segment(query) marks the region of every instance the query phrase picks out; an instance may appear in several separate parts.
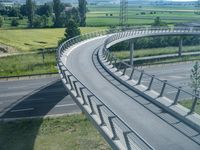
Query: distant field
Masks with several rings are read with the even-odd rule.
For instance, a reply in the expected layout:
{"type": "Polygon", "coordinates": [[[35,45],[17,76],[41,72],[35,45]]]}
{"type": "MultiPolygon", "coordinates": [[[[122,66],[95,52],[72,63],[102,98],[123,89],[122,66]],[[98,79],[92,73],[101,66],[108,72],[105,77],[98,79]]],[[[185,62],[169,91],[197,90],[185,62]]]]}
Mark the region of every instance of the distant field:
{"type": "MultiPolygon", "coordinates": [[[[128,11],[128,24],[134,25],[145,24],[152,24],[155,18],[155,17],[159,16],[163,21],[172,24],[170,23],[188,22],[192,22],[196,21],[200,19],[200,15],[198,15],[194,14],[194,7],[189,7],[179,6],[181,7],[175,6],[176,7],[170,6],[163,7],[159,6],[142,6],[144,7],[138,6],[129,6],[128,11]]],[[[119,6],[115,5],[109,5],[105,6],[89,6],[89,11],[87,14],[87,25],[90,26],[95,26],[114,25],[118,25],[119,23],[119,6]]]]}
{"type": "Polygon", "coordinates": [[[38,119],[26,120],[10,122],[0,122],[0,149],[3,150],[110,150],[110,148],[106,142],[86,118],[84,115],[71,115],[73,116],[68,116],[56,118],[38,119]]]}
{"type": "MultiPolygon", "coordinates": [[[[65,28],[60,28],[54,29],[48,28],[50,29],[0,29],[0,43],[11,46],[15,48],[19,51],[30,51],[47,48],[53,48],[57,47],[58,40],[64,37],[64,32],[65,28]]],[[[105,27],[83,27],[85,28],[80,28],[83,35],[85,33],[97,31],[105,29],[105,27]]]]}

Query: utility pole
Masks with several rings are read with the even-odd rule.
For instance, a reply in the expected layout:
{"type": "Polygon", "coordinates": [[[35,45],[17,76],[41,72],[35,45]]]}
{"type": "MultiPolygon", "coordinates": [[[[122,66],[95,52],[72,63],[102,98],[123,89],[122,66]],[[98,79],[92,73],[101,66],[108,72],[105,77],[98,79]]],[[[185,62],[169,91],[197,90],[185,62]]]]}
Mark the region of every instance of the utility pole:
{"type": "Polygon", "coordinates": [[[119,22],[121,26],[123,26],[127,24],[128,18],[128,0],[120,0],[120,7],[119,22]]]}
{"type": "Polygon", "coordinates": [[[196,3],[195,8],[196,6],[195,11],[194,13],[198,15],[200,15],[200,0],[198,0],[197,2],[196,0],[196,3]]]}

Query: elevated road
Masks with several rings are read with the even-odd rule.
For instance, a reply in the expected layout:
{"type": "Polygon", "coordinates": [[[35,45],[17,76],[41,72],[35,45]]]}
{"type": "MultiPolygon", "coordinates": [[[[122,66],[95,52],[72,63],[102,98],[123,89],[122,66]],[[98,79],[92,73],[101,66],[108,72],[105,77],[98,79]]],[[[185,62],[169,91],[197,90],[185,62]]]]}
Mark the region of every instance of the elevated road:
{"type": "Polygon", "coordinates": [[[139,95],[123,86],[110,76],[105,71],[100,65],[95,57],[95,49],[103,44],[105,37],[101,37],[103,38],[99,38],[80,43],[72,48],[63,55],[63,60],[68,68],[87,88],[91,89],[94,94],[100,99],[114,112],[128,124],[130,128],[138,132],[140,136],[144,138],[153,148],[165,150],[170,149],[200,149],[200,137],[199,133],[171,115],[165,112],[161,109],[139,95]],[[64,56],[68,56],[66,60],[64,56]]]}

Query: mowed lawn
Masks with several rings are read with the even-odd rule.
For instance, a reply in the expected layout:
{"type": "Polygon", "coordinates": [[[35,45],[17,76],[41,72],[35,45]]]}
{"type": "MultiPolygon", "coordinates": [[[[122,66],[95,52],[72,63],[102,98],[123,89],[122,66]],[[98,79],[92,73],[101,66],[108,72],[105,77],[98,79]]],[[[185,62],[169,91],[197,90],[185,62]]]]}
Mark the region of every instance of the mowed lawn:
{"type": "MultiPolygon", "coordinates": [[[[65,28],[57,28],[55,29],[48,28],[44,29],[0,29],[0,43],[16,48],[19,51],[30,51],[47,48],[54,48],[56,47],[58,42],[64,35],[65,28]]],[[[104,27],[82,27],[84,28],[80,28],[82,34],[102,30],[107,28],[104,27]]]]}
{"type": "Polygon", "coordinates": [[[26,120],[10,122],[0,122],[0,150],[82,150],[106,150],[111,149],[105,141],[93,126],[86,118],[84,115],[80,114],[81,115],[63,116],[65,117],[54,118],[38,119],[26,120]]]}

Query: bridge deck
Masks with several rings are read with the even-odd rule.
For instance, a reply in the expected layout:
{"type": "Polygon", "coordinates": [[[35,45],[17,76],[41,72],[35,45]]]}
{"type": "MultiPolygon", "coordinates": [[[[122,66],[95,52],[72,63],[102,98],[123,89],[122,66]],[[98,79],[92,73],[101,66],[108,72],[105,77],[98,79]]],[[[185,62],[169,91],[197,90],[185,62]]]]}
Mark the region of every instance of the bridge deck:
{"type": "Polygon", "coordinates": [[[89,41],[83,44],[79,44],[68,56],[66,62],[69,70],[87,87],[99,98],[108,106],[120,117],[133,129],[137,131],[142,137],[156,149],[163,149],[161,150],[170,149],[187,149],[200,149],[200,137],[199,133],[193,130],[183,123],[176,119],[172,116],[162,111],[161,109],[147,101],[136,93],[127,89],[112,79],[113,84],[107,81],[105,77],[110,77],[104,70],[100,68],[105,76],[102,76],[96,68],[92,60],[94,49],[95,49],[104,42],[104,38],[100,38],[93,40],[89,41]],[[118,85],[118,88],[115,86],[112,84],[118,85]]]}

